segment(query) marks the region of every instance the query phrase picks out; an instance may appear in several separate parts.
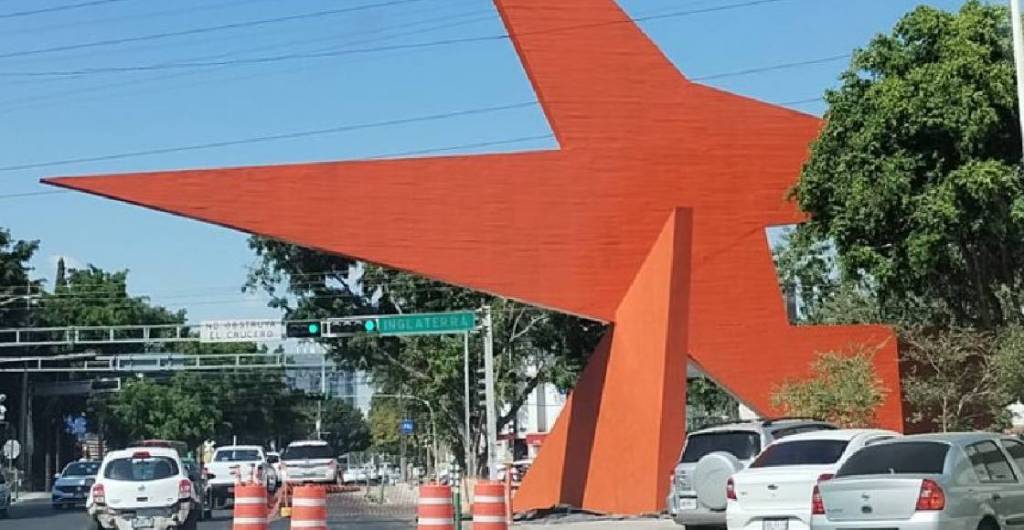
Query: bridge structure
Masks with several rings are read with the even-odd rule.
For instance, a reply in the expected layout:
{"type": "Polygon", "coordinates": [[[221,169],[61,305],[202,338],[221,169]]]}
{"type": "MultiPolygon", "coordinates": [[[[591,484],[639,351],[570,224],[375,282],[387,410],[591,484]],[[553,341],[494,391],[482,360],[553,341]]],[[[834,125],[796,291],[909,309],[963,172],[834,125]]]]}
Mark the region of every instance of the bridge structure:
{"type": "Polygon", "coordinates": [[[546,150],[497,154],[335,162],[44,179],[53,184],[420,274],[427,277],[610,323],[515,499],[516,511],[566,504],[594,511],[628,514],[656,512],[664,507],[669,477],[685,437],[686,365],[694,364],[758,413],[772,415],[771,391],[778,382],[809,375],[809,365],[819,352],[872,347],[877,373],[889,391],[877,414],[881,426],[902,427],[896,343],[892,330],[879,326],[790,326],[765,233],[768,226],[801,222],[803,215],[786,198],[821,127],[820,119],[696,83],[683,76],[614,0],[495,0],[496,7],[554,134],[558,147],[546,150]]]}

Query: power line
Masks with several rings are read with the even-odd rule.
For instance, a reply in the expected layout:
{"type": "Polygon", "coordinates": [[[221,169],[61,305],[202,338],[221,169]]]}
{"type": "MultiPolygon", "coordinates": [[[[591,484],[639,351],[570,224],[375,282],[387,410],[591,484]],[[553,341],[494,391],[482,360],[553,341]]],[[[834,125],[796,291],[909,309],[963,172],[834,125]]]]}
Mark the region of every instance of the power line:
{"type": "MultiPolygon", "coordinates": [[[[200,150],[300,138],[390,126],[433,121],[465,116],[484,114],[534,106],[538,102],[524,102],[511,104],[448,112],[444,113],[342,126],[239,139],[136,151],[96,156],[4,166],[0,167],[0,172],[6,172],[91,162],[106,161],[180,152],[200,150]]],[[[512,141],[524,141],[522,138],[482,144],[473,144],[468,147],[476,147],[512,141]]],[[[406,153],[388,153],[377,157],[392,156],[400,156],[406,153]]],[[[444,150],[457,150],[461,146],[453,146],[444,150]]]]}
{"type": "MultiPolygon", "coordinates": [[[[443,46],[458,44],[505,40],[510,38],[510,34],[504,33],[456,39],[449,39],[400,45],[336,50],[314,53],[298,53],[220,61],[169,62],[152,64],[88,68],[73,70],[38,71],[32,72],[0,72],[0,76],[15,77],[35,77],[74,76],[174,69],[237,65],[262,64],[302,59],[315,59],[346,55],[443,46]]],[[[782,2],[791,0],[751,0],[744,2],[706,8],[685,10],[644,16],[617,21],[573,25],[530,32],[517,33],[517,36],[552,33],[587,28],[681,17],[782,2]]],[[[95,42],[41,50],[0,54],[0,59],[28,54],[95,46],[95,42]]],[[[122,42],[133,42],[144,37],[122,39],[114,39],[99,42],[111,44],[122,42]]],[[[198,30],[185,31],[158,35],[168,35],[189,34],[198,30]]],[[[405,2],[423,0],[398,0],[405,2]]]]}
{"type": "MultiPolygon", "coordinates": [[[[198,75],[210,72],[212,68],[206,70],[178,71],[163,75],[84,87],[4,100],[0,101],[0,105],[14,104],[16,106],[0,109],[3,113],[30,108],[37,108],[41,105],[32,103],[58,99],[62,102],[68,101],[68,97],[90,92],[101,92],[109,88],[145,84],[173,78],[198,75]]],[[[447,22],[413,30],[395,33],[378,37],[350,40],[353,44],[395,39],[411,35],[425,33],[486,20],[489,16],[465,18],[483,11],[476,11],[457,14],[353,32],[346,32],[345,36],[380,32],[424,24],[440,20],[447,20],[447,22]],[[466,20],[451,21],[462,18],[466,20]]],[[[245,48],[224,53],[204,56],[198,59],[212,59],[231,56],[236,54],[274,48],[294,44],[337,39],[337,34],[327,37],[245,48]]],[[[189,87],[215,82],[244,79],[265,75],[257,73],[230,77],[221,80],[209,79],[199,83],[190,83],[189,87]]],[[[53,82],[53,78],[34,77],[20,82],[53,82]]],[[[78,76],[68,76],[57,79],[66,80],[77,80],[78,76]]],[[[112,97],[112,93],[93,98],[92,100],[112,97]]],[[[334,48],[321,48],[313,51],[323,51],[334,48]]],[[[167,86],[160,86],[158,90],[166,90],[167,86]]],[[[291,69],[284,72],[297,70],[291,69]]]]}
{"type": "Polygon", "coordinates": [[[796,68],[806,66],[828,63],[850,58],[853,55],[848,54],[833,55],[824,57],[793,62],[783,63],[766,66],[719,73],[689,78],[693,81],[702,81],[755,74],[760,73],[796,68]]]}
{"type": "Polygon", "coordinates": [[[0,19],[7,19],[57,12],[65,11],[106,4],[121,2],[125,0],[92,0],[73,4],[67,4],[43,8],[5,13],[0,15],[0,19]]]}
{"type": "Polygon", "coordinates": [[[419,2],[424,0],[390,0],[385,2],[335,9],[271,18],[196,28],[171,32],[164,32],[137,36],[95,41],[4,53],[0,54],[0,59],[74,50],[110,46],[138,42],[193,35],[202,34],[219,31],[261,26],[304,19],[317,18],[339,14],[419,2]]]}

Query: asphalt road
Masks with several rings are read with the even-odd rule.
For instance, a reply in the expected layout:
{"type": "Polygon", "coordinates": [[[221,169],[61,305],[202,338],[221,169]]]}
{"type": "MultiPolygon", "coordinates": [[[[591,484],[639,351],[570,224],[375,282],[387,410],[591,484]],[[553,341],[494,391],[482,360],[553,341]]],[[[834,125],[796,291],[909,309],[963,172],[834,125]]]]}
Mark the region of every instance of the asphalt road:
{"type": "MultiPolygon", "coordinates": [[[[83,510],[54,510],[47,500],[34,500],[17,503],[11,507],[9,519],[0,519],[0,530],[78,530],[86,528],[86,517],[83,510]]],[[[411,530],[414,526],[411,522],[391,520],[375,520],[371,518],[364,519],[330,520],[328,527],[333,530],[411,530]]],[[[199,523],[200,530],[230,530],[232,519],[231,510],[219,510],[214,512],[213,520],[199,523]]],[[[270,524],[271,530],[289,530],[289,520],[278,520],[270,524]]]]}

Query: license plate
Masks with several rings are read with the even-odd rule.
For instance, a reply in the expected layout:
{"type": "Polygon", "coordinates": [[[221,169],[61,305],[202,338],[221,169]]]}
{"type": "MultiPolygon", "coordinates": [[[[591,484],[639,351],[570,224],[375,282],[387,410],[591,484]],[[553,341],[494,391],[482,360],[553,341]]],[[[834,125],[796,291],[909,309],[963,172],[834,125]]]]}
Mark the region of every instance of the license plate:
{"type": "Polygon", "coordinates": [[[681,510],[693,510],[697,509],[697,498],[682,498],[678,500],[678,508],[681,510]]]}
{"type": "Polygon", "coordinates": [[[132,528],[137,529],[147,528],[151,528],[154,526],[153,517],[137,517],[133,519],[132,528]]]}
{"type": "Polygon", "coordinates": [[[763,523],[762,530],[788,530],[788,520],[764,520],[763,523]]]}

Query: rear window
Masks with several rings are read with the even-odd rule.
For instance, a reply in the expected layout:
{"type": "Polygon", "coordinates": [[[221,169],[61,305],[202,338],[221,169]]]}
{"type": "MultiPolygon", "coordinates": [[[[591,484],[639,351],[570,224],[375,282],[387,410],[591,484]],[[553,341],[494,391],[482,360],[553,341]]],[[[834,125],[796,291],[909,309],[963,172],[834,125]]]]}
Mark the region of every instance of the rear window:
{"type": "Polygon", "coordinates": [[[98,463],[92,462],[90,463],[73,463],[68,465],[62,474],[62,476],[93,476],[97,474],[100,464],[98,463]]]}
{"type": "Polygon", "coordinates": [[[849,441],[841,440],[805,440],[776,443],[765,449],[750,466],[754,468],[799,465],[823,465],[837,462],[847,447],[849,441]]]}
{"type": "Polygon", "coordinates": [[[215,452],[214,459],[215,462],[254,461],[259,459],[259,454],[257,450],[220,450],[215,452]]]}
{"type": "Polygon", "coordinates": [[[178,466],[174,459],[166,457],[151,457],[139,459],[127,458],[112,459],[105,468],[104,477],[111,480],[136,482],[157,480],[169,478],[179,474],[178,466]]]}
{"type": "Polygon", "coordinates": [[[303,445],[301,446],[290,446],[286,449],[281,458],[283,460],[299,460],[322,459],[333,459],[332,451],[328,445],[303,445]]]}
{"type": "Polygon", "coordinates": [[[896,442],[865,447],[852,455],[837,473],[837,477],[859,475],[886,474],[942,474],[949,447],[947,444],[935,442],[896,442]]]}
{"type": "Polygon", "coordinates": [[[682,463],[695,463],[708,453],[723,451],[731,454],[740,460],[749,459],[760,451],[760,436],[757,432],[741,431],[723,431],[691,435],[687,440],[685,449],[681,459],[682,463]]]}

